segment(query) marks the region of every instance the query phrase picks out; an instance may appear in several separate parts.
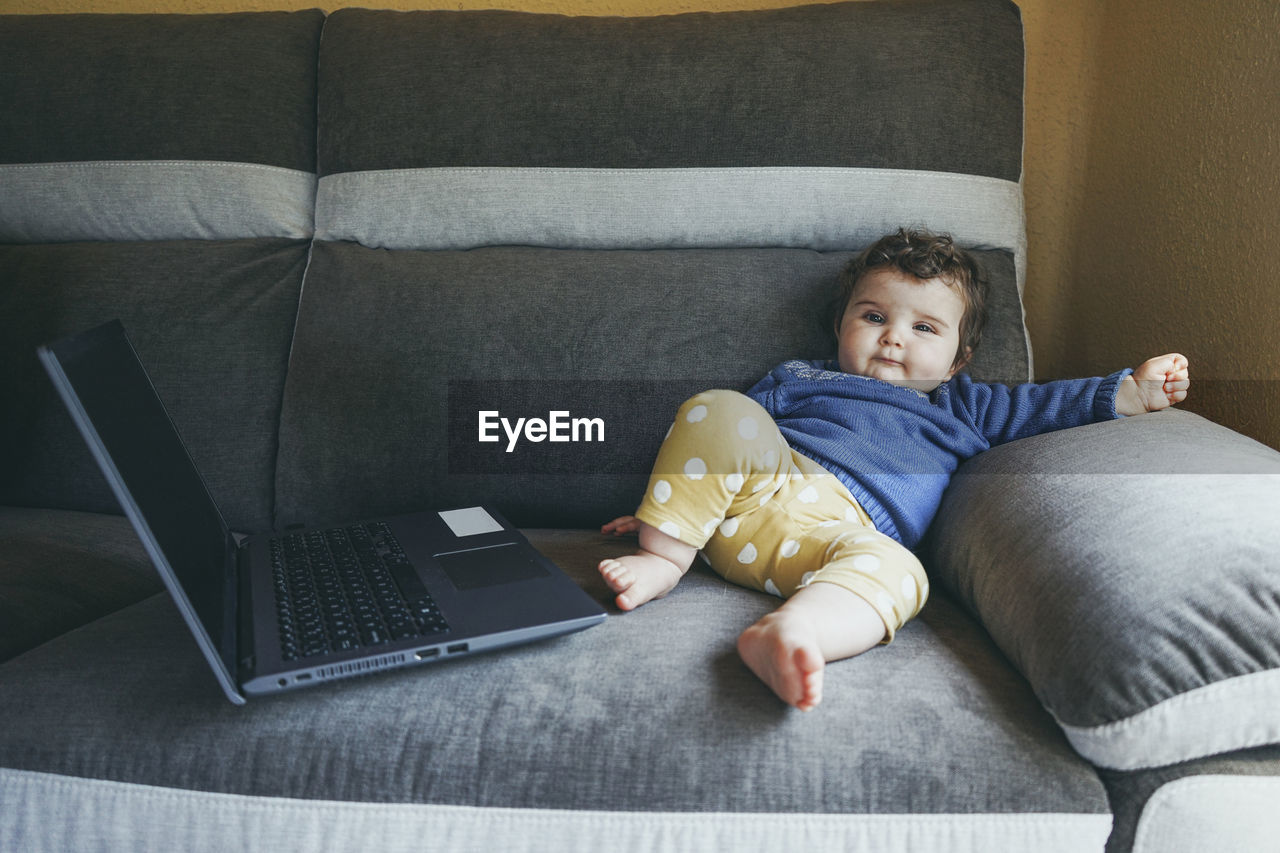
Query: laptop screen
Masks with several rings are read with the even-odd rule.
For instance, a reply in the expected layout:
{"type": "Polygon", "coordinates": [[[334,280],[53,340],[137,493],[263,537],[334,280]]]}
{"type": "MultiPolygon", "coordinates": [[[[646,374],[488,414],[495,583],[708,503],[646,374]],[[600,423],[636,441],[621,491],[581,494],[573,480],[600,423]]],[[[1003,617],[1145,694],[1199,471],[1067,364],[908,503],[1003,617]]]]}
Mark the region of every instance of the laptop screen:
{"type": "Polygon", "coordinates": [[[235,572],[229,549],[230,533],[121,325],[116,321],[40,350],[41,358],[86,440],[154,560],[166,562],[173,576],[165,579],[181,608],[183,596],[228,673],[235,674],[235,572]],[[181,590],[171,589],[174,580],[181,590]]]}

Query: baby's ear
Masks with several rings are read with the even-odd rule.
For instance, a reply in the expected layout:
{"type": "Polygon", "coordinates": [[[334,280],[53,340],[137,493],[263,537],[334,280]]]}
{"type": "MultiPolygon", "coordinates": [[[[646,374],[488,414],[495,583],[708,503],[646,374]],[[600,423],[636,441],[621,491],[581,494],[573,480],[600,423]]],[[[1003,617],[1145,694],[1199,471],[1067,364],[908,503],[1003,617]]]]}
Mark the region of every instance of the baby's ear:
{"type": "Polygon", "coordinates": [[[958,353],[955,361],[946,379],[948,381],[958,372],[965,368],[970,362],[973,352],[972,347],[966,347],[962,353],[958,353]]]}

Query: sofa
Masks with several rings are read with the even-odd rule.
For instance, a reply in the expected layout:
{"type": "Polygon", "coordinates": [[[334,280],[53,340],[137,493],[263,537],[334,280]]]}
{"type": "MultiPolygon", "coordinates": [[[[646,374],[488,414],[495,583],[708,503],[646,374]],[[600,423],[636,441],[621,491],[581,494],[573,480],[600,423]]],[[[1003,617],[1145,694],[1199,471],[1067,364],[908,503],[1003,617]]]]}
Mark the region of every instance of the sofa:
{"type": "Polygon", "coordinates": [[[416,850],[1265,851],[1280,831],[1280,453],[1183,409],[1097,424],[1001,445],[961,466],[919,553],[934,582],[928,606],[888,645],[828,667],[823,705],[809,714],[786,708],[736,657],[736,634],[779,602],[696,568],[667,598],[621,614],[594,566],[630,544],[599,533],[601,523],[635,509],[655,451],[679,402],[704,387],[746,388],[781,360],[832,354],[827,307],[843,264],[878,235],[907,224],[949,232],[977,255],[991,286],[991,324],[970,373],[987,382],[1024,382],[1034,375],[1020,297],[1036,280],[1028,269],[1022,193],[1023,41],[1019,9],[1008,0],[914,0],[639,18],[585,18],[493,11],[0,16],[0,783],[0,850],[416,850]],[[511,649],[320,685],[234,706],[226,700],[35,357],[38,346],[116,318],[122,320],[230,527],[248,534],[491,502],[611,614],[591,630],[511,649]],[[513,419],[565,412],[602,421],[600,440],[481,442],[476,421],[484,410],[513,419]]]}

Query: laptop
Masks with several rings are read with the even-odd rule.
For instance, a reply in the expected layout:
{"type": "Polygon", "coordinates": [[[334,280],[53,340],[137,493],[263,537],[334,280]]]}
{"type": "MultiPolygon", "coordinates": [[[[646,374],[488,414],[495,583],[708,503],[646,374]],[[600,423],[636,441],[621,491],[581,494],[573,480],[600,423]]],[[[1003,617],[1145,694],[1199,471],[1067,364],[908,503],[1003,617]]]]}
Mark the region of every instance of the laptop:
{"type": "Polygon", "coordinates": [[[238,538],[229,529],[119,320],[38,349],[39,357],[142,542],[227,698],[233,703],[367,673],[436,662],[585,629],[605,620],[605,610],[528,542],[492,505],[417,513],[323,528],[238,538]]]}

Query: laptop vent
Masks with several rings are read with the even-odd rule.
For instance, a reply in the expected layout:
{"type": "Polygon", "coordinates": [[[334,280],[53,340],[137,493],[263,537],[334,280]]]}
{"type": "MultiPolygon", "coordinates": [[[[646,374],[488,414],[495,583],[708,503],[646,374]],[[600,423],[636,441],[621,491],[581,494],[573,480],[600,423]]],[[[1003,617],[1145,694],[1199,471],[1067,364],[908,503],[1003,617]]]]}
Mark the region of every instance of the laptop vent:
{"type": "Polygon", "coordinates": [[[367,673],[404,664],[407,662],[407,654],[394,654],[332,666],[319,668],[315,672],[316,676],[323,679],[344,677],[367,673]]]}

